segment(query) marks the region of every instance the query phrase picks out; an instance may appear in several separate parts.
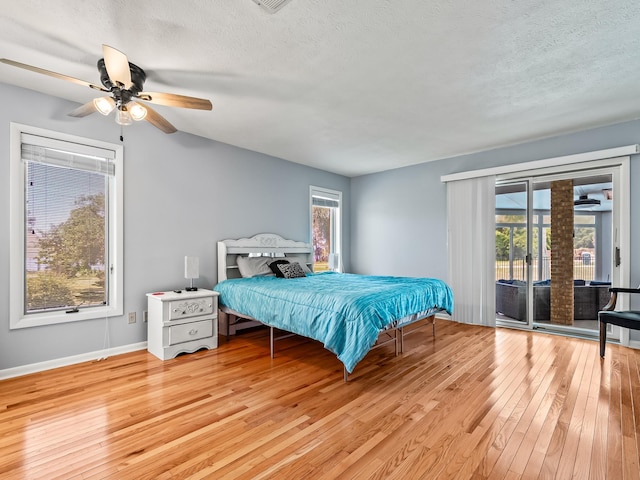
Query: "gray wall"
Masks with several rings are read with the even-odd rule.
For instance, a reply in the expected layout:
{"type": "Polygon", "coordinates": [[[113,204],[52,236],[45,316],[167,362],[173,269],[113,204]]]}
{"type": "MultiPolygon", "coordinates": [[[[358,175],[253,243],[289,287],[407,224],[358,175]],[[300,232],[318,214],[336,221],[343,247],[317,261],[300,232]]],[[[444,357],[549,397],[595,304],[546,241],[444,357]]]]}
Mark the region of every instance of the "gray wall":
{"type": "MultiPolygon", "coordinates": [[[[201,277],[195,285],[211,288],[216,284],[216,241],[228,238],[237,238],[271,231],[287,238],[309,241],[309,184],[342,191],[344,208],[344,260],[349,260],[350,182],[348,178],[183,133],[166,135],[145,122],[124,128],[124,262],[125,316],[109,319],[110,347],[117,347],[146,341],[146,324],[142,323],[142,311],[146,309],[146,292],[185,287],[183,264],[185,255],[200,256],[201,277]],[[138,323],[129,325],[125,317],[128,312],[137,312],[138,323]]],[[[0,244],[0,370],[101,350],[104,344],[105,319],[15,330],[9,328],[9,123],[15,122],[114,143],[119,143],[120,129],[112,117],[107,118],[96,114],[81,120],[66,116],[77,104],[0,83],[0,225],[4,225],[0,244]]]]}
{"type": "MultiPolygon", "coordinates": [[[[353,272],[366,274],[423,275],[448,279],[446,239],[446,187],[439,179],[442,175],[604,149],[640,143],[640,120],[624,123],[464,156],[457,157],[381,173],[353,178],[351,184],[351,267],[353,272]]],[[[640,155],[633,155],[631,162],[631,286],[640,284],[640,255],[635,253],[635,246],[640,245],[640,192],[635,186],[640,184],[640,155]]],[[[640,339],[639,332],[631,332],[632,339],[640,339]]],[[[640,299],[635,299],[631,306],[640,304],[640,299]]]]}

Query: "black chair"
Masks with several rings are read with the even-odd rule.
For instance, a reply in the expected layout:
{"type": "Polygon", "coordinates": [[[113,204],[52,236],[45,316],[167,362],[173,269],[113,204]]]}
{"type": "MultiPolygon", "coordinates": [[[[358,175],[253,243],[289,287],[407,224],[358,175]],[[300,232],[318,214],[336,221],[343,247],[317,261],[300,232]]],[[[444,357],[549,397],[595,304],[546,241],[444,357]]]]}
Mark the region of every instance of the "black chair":
{"type": "Polygon", "coordinates": [[[604,358],[606,342],[606,334],[607,324],[610,324],[631,329],[640,330],[640,311],[614,311],[618,293],[640,293],[640,289],[624,288],[619,288],[615,287],[609,289],[611,296],[608,304],[598,314],[599,326],[600,356],[604,358]]]}

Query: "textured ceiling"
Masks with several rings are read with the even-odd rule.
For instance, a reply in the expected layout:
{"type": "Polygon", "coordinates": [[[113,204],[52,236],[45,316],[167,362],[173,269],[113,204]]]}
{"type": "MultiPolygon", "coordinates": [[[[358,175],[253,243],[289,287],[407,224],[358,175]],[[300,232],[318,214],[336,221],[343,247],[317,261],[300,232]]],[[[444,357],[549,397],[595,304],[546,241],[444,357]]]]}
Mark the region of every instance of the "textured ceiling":
{"type": "MultiPolygon", "coordinates": [[[[3,1],[0,19],[0,56],[98,83],[97,62],[103,42],[126,53],[129,60],[147,71],[145,90],[184,94],[211,99],[214,111],[194,111],[159,106],[155,109],[182,131],[341,174],[355,176],[503,146],[640,117],[640,3],[636,0],[557,0],[539,1],[485,0],[292,0],[273,15],[250,0],[168,0],[140,1],[49,0],[3,1]]],[[[0,63],[0,80],[84,104],[98,94],[90,89],[0,63]]]]}

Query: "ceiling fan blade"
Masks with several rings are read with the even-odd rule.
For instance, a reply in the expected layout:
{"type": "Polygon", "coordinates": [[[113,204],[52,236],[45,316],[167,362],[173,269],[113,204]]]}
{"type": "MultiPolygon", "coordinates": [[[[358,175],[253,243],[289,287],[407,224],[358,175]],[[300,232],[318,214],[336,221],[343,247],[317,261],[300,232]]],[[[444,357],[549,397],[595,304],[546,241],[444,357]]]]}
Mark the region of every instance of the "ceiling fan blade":
{"type": "Polygon", "coordinates": [[[103,44],[103,56],[107,72],[112,83],[115,85],[119,83],[123,85],[126,90],[132,87],[130,66],[126,55],[115,48],[103,44]]]}
{"type": "Polygon", "coordinates": [[[144,107],[147,111],[147,115],[144,119],[165,133],[169,134],[177,132],[177,129],[162,116],[154,110],[147,105],[144,105],[144,107]]]}
{"type": "Polygon", "coordinates": [[[142,100],[161,105],[173,107],[207,110],[212,110],[212,105],[210,101],[205,99],[174,94],[155,92],[141,92],[137,97],[142,100]]]}
{"type": "Polygon", "coordinates": [[[101,86],[79,79],[44,69],[8,59],[4,58],[0,58],[0,62],[13,66],[21,68],[63,80],[64,80],[105,92],[109,91],[101,86]]]}
{"type": "Polygon", "coordinates": [[[95,106],[94,102],[93,100],[79,107],[68,114],[69,116],[76,117],[84,117],[98,111],[95,106]]]}

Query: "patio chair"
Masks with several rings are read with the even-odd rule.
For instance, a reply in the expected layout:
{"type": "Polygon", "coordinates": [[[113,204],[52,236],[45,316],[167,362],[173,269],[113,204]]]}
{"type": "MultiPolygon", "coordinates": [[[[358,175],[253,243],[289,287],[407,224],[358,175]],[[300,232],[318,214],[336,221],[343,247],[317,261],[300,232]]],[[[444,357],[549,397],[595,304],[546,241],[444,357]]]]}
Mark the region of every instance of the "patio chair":
{"type": "Polygon", "coordinates": [[[640,311],[614,311],[618,293],[640,293],[640,288],[636,289],[630,288],[619,288],[615,287],[609,289],[611,295],[609,303],[598,313],[599,327],[600,353],[601,358],[604,358],[606,342],[606,336],[607,324],[611,324],[630,329],[640,330],[640,311]]]}

